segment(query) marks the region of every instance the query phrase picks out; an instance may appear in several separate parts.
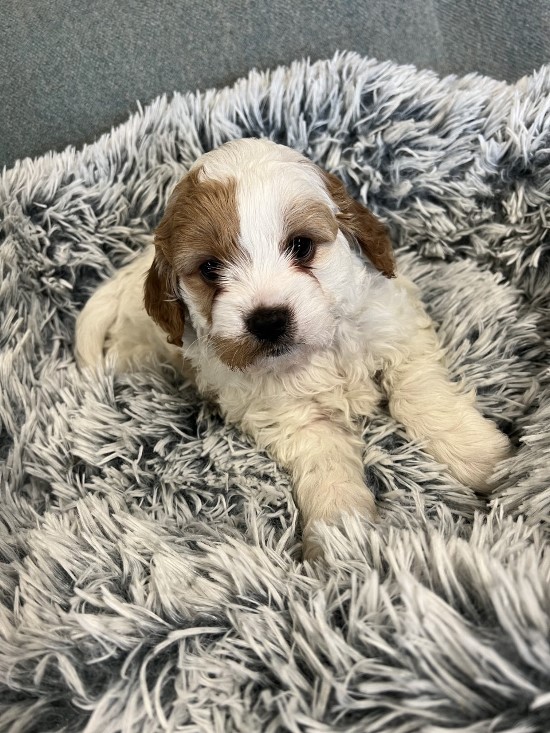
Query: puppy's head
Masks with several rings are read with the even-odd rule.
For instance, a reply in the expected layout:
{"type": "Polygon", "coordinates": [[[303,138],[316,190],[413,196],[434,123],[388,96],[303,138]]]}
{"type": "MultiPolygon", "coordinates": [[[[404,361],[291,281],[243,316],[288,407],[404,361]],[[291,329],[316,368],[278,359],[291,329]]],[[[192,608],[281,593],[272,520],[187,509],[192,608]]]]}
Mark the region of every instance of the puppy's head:
{"type": "Polygon", "coordinates": [[[209,338],[220,360],[233,369],[246,369],[254,365],[265,366],[299,361],[301,355],[328,346],[333,337],[339,307],[349,298],[353,269],[350,242],[357,242],[374,269],[391,278],[394,274],[394,261],[386,229],[370,212],[350,197],[339,179],[324,172],[294,150],[266,141],[248,139],[232,142],[200,158],[174,190],[155,236],[156,256],[145,283],[145,306],[149,314],[166,332],[171,343],[182,345],[186,309],[199,338],[209,338]]]}

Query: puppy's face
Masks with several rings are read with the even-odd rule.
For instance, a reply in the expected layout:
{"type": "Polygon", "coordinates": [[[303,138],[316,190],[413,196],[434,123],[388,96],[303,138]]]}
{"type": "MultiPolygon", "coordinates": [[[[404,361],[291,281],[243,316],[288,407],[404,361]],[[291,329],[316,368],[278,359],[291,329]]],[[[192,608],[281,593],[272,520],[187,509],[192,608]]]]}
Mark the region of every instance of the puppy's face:
{"type": "Polygon", "coordinates": [[[164,328],[171,343],[182,345],[186,309],[198,337],[209,339],[219,359],[232,369],[265,368],[298,362],[306,353],[327,347],[331,342],[339,307],[349,294],[353,259],[348,240],[355,239],[375,268],[390,278],[394,273],[394,262],[385,228],[364,208],[350,198],[337,178],[323,172],[305,158],[289,148],[260,140],[239,140],[226,145],[200,158],[174,191],[155,237],[156,255],[145,284],[145,305],[149,314],[164,328]]]}

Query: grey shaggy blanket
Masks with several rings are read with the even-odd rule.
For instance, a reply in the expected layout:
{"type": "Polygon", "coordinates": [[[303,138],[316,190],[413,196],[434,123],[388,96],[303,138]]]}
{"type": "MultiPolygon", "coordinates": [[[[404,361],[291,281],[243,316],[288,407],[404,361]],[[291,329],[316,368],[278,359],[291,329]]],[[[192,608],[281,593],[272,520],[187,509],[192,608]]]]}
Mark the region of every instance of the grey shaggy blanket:
{"type": "Polygon", "coordinates": [[[253,73],[230,89],[159,99],[92,146],[19,163],[0,178],[1,347],[0,731],[135,733],[143,731],[228,732],[544,732],[550,730],[550,375],[547,367],[550,342],[550,67],[511,86],[478,76],[440,79],[432,73],[344,54],[320,63],[299,62],[268,74],[253,73]],[[343,179],[391,228],[401,267],[418,283],[445,345],[452,376],[477,390],[480,408],[511,436],[517,452],[500,470],[499,487],[489,505],[451,477],[381,409],[364,427],[366,481],[377,493],[381,516],[378,526],[355,524],[323,532],[328,564],[301,564],[299,527],[287,476],[165,367],[116,378],[108,368],[97,374],[79,374],[72,355],[75,317],[94,288],[149,242],[171,187],[200,153],[238,136],[266,136],[295,147],[343,179]]]}

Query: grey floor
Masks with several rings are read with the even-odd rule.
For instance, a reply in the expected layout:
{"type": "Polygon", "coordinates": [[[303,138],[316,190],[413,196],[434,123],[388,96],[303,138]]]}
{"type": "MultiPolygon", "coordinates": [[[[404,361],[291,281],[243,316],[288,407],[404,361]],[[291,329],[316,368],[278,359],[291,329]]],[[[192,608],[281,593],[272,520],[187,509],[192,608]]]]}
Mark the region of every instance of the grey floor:
{"type": "Polygon", "coordinates": [[[477,72],[512,81],[547,62],[550,31],[550,0],[406,0],[377,0],[370,2],[343,0],[276,0],[267,3],[254,0],[213,0],[209,2],[166,0],[57,0],[3,0],[0,29],[0,88],[3,109],[0,118],[0,165],[11,165],[16,159],[87,142],[126,118],[139,101],[145,104],[162,92],[194,90],[229,84],[253,67],[268,68],[307,56],[313,59],[330,57],[336,50],[355,50],[366,55],[435,69],[439,74],[477,72]]]}

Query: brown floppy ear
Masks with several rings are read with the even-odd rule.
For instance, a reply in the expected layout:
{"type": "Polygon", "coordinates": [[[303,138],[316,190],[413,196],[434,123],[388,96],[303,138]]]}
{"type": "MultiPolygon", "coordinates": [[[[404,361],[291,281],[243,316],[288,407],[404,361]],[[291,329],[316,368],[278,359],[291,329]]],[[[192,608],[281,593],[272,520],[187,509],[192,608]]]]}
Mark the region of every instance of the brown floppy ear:
{"type": "Polygon", "coordinates": [[[336,217],[341,228],[347,236],[357,241],[363,253],[386,278],[396,277],[396,265],[388,232],[384,224],[377,219],[372,213],[349,195],[344,185],[336,175],[322,171],[326,186],[328,191],[339,210],[336,217]]]}
{"type": "Polygon", "coordinates": [[[177,346],[181,346],[183,337],[185,316],[182,303],[177,299],[175,285],[170,266],[156,244],[157,250],[153,262],[146,277],[144,288],[144,302],[145,308],[150,317],[168,334],[168,342],[177,346]]]}

